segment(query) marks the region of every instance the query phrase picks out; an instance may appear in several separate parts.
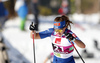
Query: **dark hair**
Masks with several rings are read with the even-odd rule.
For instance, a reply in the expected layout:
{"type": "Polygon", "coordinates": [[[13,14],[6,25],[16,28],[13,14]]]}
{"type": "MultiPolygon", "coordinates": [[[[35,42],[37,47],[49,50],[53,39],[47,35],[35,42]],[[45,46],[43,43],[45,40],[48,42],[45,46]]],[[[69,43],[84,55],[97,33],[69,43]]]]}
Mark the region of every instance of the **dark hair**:
{"type": "Polygon", "coordinates": [[[66,23],[66,27],[68,28],[69,26],[71,30],[71,24],[73,24],[72,21],[70,21],[68,17],[64,15],[60,16],[62,17],[57,17],[53,20],[56,22],[57,22],[65,21],[66,23]]]}

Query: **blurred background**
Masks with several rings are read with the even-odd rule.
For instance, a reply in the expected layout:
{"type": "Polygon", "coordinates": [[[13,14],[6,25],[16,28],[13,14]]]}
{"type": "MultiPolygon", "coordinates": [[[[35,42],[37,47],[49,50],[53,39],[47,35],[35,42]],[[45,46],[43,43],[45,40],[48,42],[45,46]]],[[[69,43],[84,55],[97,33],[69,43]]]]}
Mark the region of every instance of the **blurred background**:
{"type": "MultiPolygon", "coordinates": [[[[53,27],[53,22],[55,18],[56,17],[62,15],[67,15],[69,18],[74,24],[73,26],[72,24],[72,28],[71,30],[86,44],[86,48],[84,49],[79,48],[75,45],[77,49],[86,63],[95,63],[95,62],[99,63],[100,61],[100,38],[99,40],[100,34],[100,0],[0,0],[0,63],[34,63],[33,45],[33,41],[30,37],[30,32],[29,27],[32,21],[33,22],[38,25],[36,25],[36,31],[39,32],[53,27]]],[[[36,63],[50,63],[52,58],[48,57],[53,55],[52,52],[53,51],[52,48],[51,42],[49,37],[44,39],[39,39],[35,40],[35,55],[36,63]],[[48,59],[48,60],[45,59],[49,58],[48,59]]],[[[74,55],[75,61],[77,63],[82,63],[82,60],[81,60],[75,50],[73,54],[74,55]]]]}

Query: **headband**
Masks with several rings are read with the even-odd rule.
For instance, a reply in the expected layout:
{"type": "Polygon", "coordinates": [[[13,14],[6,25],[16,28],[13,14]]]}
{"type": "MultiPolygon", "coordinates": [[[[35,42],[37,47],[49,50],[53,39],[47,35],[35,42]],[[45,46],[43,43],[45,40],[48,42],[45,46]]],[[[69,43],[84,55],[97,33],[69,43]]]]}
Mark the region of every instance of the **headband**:
{"type": "Polygon", "coordinates": [[[57,22],[54,21],[54,29],[60,29],[65,27],[66,25],[65,21],[57,22]]]}

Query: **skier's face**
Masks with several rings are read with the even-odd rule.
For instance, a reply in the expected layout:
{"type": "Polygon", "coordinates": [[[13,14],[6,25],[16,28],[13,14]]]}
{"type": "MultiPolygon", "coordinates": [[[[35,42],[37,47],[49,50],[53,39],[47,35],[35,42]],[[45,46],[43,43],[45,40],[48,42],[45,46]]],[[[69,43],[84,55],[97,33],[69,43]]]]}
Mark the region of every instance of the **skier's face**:
{"type": "Polygon", "coordinates": [[[66,28],[66,23],[64,19],[64,21],[60,21],[61,18],[60,17],[58,21],[58,18],[56,23],[56,21],[54,21],[54,27],[55,31],[58,36],[62,36],[66,28]]]}
{"type": "Polygon", "coordinates": [[[55,32],[61,33],[63,30],[64,29],[55,29],[55,32]]]}
{"type": "Polygon", "coordinates": [[[55,29],[55,33],[56,32],[58,36],[62,36],[66,28],[65,26],[64,28],[60,29],[55,29]]]}

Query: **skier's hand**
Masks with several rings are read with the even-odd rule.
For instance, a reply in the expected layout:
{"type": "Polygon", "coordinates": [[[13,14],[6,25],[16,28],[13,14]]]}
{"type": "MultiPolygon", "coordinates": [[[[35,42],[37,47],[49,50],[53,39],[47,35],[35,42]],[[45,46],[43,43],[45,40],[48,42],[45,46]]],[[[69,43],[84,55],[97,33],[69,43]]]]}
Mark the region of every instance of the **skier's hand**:
{"type": "Polygon", "coordinates": [[[33,21],[30,25],[29,29],[32,31],[34,31],[36,28],[36,24],[33,24],[33,21]]]}
{"type": "Polygon", "coordinates": [[[76,39],[75,38],[72,34],[68,33],[65,33],[65,37],[70,40],[72,41],[76,39]]]}

